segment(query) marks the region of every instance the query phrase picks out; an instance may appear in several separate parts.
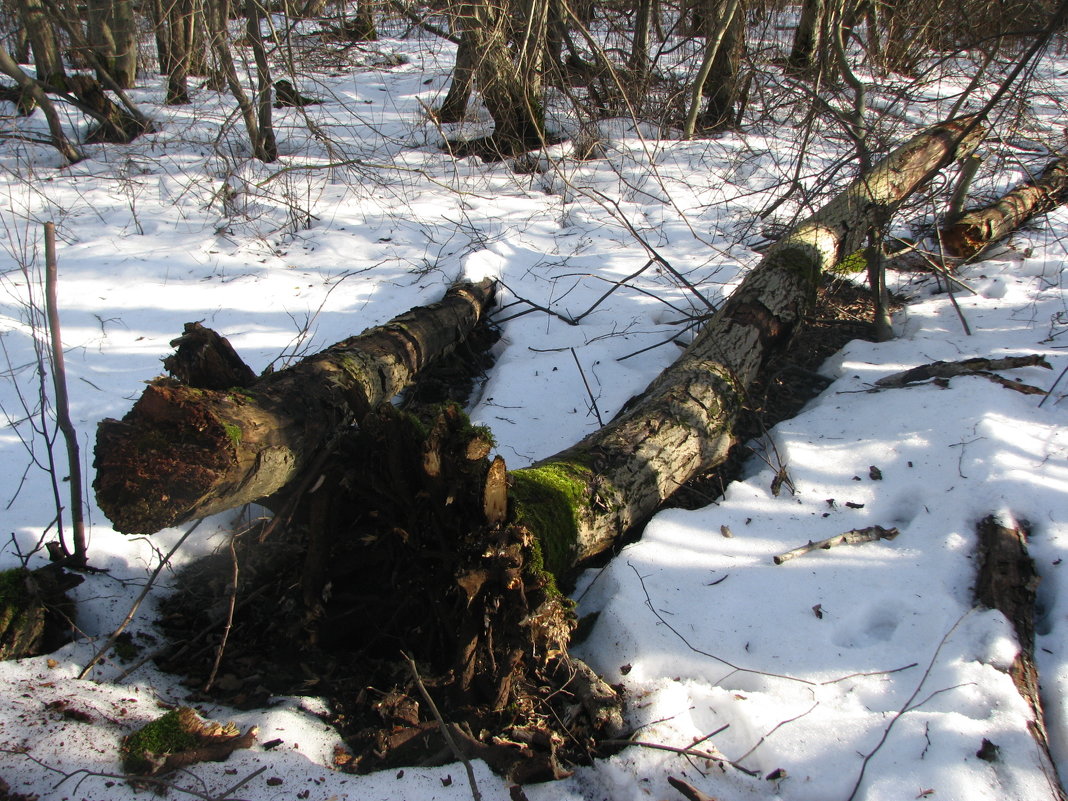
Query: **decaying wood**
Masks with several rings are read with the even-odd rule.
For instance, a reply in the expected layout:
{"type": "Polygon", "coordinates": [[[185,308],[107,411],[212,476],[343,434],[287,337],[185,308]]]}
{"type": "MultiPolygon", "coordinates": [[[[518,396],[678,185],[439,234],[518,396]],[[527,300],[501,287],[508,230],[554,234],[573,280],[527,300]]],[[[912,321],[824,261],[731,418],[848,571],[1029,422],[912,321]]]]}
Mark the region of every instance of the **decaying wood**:
{"type": "Polygon", "coordinates": [[[947,164],[970,153],[981,134],[977,128],[959,142],[970,121],[956,119],[919,133],[778,241],[707,324],[688,350],[613,421],[575,445],[528,468],[512,472],[512,496],[518,514],[541,538],[548,567],[559,572],[612,546],[624,532],[645,521],[663,501],[687,481],[725,460],[732,442],[732,425],[746,398],[746,391],[769,356],[786,346],[810,307],[822,271],[861,247],[871,227],[882,223],[907,197],[947,164]]]}
{"type": "Polygon", "coordinates": [[[989,378],[1000,379],[999,383],[1029,394],[1045,394],[1046,391],[995,376],[990,371],[1032,367],[1053,368],[1044,357],[1037,354],[996,358],[977,357],[954,362],[940,361],[922,365],[875,380],[874,385],[883,388],[900,388],[910,384],[938,378],[946,379],[961,375],[982,375],[989,378]]]}
{"type": "Polygon", "coordinates": [[[816,550],[824,550],[843,545],[855,545],[878,541],[883,539],[892,540],[898,536],[899,530],[893,527],[888,529],[876,525],[861,529],[854,529],[827,539],[815,542],[811,541],[804,545],[773,557],[773,562],[778,565],[816,550]]]}
{"type": "Polygon", "coordinates": [[[1043,769],[1058,799],[1064,801],[1068,797],[1059,778],[1050,751],[1041,698],[1038,672],[1034,661],[1036,588],[1041,580],[1027,551],[1027,530],[1023,527],[1007,527],[989,515],[978,524],[980,562],[975,589],[975,600],[985,607],[1001,611],[1014,628],[1020,651],[1009,670],[1016,687],[1031,709],[1033,718],[1029,723],[1029,728],[1040,750],[1043,769]]]}
{"type": "Polygon", "coordinates": [[[992,244],[1004,238],[1036,216],[1049,211],[1068,201],[1068,155],[1050,163],[1038,179],[1018,186],[990,206],[967,212],[953,224],[942,231],[942,240],[948,252],[952,255],[965,258],[973,257],[992,244]]]}
{"type": "Polygon", "coordinates": [[[219,390],[190,387],[168,378],[152,382],[122,421],[108,419],[101,422],[97,434],[95,488],[99,505],[119,532],[146,533],[264,498],[282,490],[351,421],[360,420],[370,408],[397,395],[431,360],[451,350],[478,322],[494,296],[492,281],[453,286],[439,303],[408,311],[386,324],[343,341],[287,369],[262,377],[250,386],[219,390]]]}
{"type": "Polygon", "coordinates": [[[202,389],[224,390],[236,387],[245,388],[252,386],[257,380],[255,373],[238,355],[228,340],[198,322],[185,323],[183,334],[169,343],[177,351],[163,359],[164,366],[170,375],[186,386],[202,389]]]}
{"type": "Polygon", "coordinates": [[[0,660],[17,659],[51,652],[68,640],[73,628],[74,604],[64,593],[82,582],[82,577],[67,572],[57,565],[53,564],[33,571],[21,567],[0,571],[0,660]]]}

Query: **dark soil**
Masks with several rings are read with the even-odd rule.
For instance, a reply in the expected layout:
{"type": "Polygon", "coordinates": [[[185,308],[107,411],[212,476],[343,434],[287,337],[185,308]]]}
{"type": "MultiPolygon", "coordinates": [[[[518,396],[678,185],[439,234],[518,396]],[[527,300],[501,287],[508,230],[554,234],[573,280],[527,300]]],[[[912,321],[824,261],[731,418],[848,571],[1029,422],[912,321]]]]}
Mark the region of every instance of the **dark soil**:
{"type": "MultiPolygon", "coordinates": [[[[570,604],[543,570],[533,539],[522,527],[500,525],[488,511],[492,488],[489,432],[471,426],[455,406],[432,406],[464,395],[489,364],[486,354],[497,334],[485,329],[407,394],[417,416],[386,406],[343,438],[320,472],[294,497],[273,499],[274,520],[237,536],[234,550],[202,561],[182,574],[179,591],[165,603],[163,624],[175,648],[161,662],[211,698],[240,707],[265,707],[275,695],[310,694],[328,699],[331,712],[326,718],[344,737],[349,749],[337,755],[337,767],[355,772],[456,760],[418,684],[420,679],[466,755],[484,759],[497,771],[518,783],[552,779],[613,750],[597,743],[620,736],[583,703],[578,669],[566,653],[575,626],[570,604]],[[215,668],[232,601],[235,609],[227,641],[215,668]]],[[[870,335],[870,308],[864,293],[845,281],[828,281],[815,312],[788,352],[773,361],[751,394],[750,411],[742,425],[743,441],[756,438],[777,421],[793,415],[828,383],[814,370],[849,340],[870,335]]],[[[716,499],[748,453],[743,444],[730,464],[687,485],[671,502],[698,507],[716,499]]]]}

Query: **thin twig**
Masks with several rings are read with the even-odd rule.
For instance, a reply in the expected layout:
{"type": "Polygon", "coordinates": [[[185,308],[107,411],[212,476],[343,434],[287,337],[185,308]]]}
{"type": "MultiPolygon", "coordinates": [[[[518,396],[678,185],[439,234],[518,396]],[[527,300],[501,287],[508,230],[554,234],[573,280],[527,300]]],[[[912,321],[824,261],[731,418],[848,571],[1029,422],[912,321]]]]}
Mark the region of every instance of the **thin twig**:
{"type": "Polygon", "coordinates": [[[198,519],[181,537],[156,567],[142,591],[135,601],[124,619],[78,675],[77,679],[84,679],[90,671],[113,645],[132,620],[141,604],[152,588],[160,573],[184,542],[201,524],[202,519],[198,519]]]}
{"type": "Polygon", "coordinates": [[[462,762],[466,770],[472,794],[474,801],[481,801],[481,796],[471,762],[458,746],[451,732],[440,711],[423,683],[414,660],[406,653],[401,654],[407,663],[414,681],[422,696],[427,703],[439,726],[441,732],[449,748],[456,759],[462,762]]]}
{"type": "Polygon", "coordinates": [[[860,770],[851,792],[845,801],[852,801],[856,798],[863,780],[869,762],[881,748],[888,738],[892,729],[898,720],[905,714],[915,708],[912,705],[930,674],[942,650],[949,638],[969,613],[965,612],[942,637],[928,665],[915,689],[886,727],[880,739],[873,749],[864,756],[860,770]]]}
{"type": "Polygon", "coordinates": [[[236,541],[240,534],[238,533],[231,536],[229,542],[229,548],[232,564],[231,583],[229,589],[229,599],[227,616],[226,620],[211,672],[203,688],[203,692],[208,693],[216,678],[232,627],[235,612],[239,574],[239,562],[236,550],[236,541]]]}
{"type": "MultiPolygon", "coordinates": [[[[740,766],[720,753],[705,751],[688,747],[677,747],[653,742],[622,739],[601,740],[603,745],[624,745],[641,747],[656,750],[662,750],[681,755],[695,757],[729,765],[750,776],[758,776],[757,772],[740,766]]],[[[728,728],[729,724],[727,724],[704,738],[706,740],[728,728]]]]}
{"type": "Polygon", "coordinates": [[[569,349],[577,366],[587,392],[599,426],[603,428],[604,424],[597,403],[587,379],[583,368],[577,356],[575,349],[572,347],[569,349]]]}

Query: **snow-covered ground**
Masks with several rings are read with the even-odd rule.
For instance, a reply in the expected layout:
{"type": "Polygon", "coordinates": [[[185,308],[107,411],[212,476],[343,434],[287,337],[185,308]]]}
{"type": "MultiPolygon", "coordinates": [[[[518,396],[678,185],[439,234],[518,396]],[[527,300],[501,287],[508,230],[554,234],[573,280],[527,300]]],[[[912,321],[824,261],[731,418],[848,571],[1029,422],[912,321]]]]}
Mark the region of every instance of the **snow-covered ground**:
{"type": "MultiPolygon", "coordinates": [[[[187,321],[199,320],[223,333],[257,371],[313,351],[442,294],[457,277],[495,275],[503,283],[497,363],[469,409],[475,421],[491,426],[509,467],[522,467],[579,439],[599,425],[575,360],[581,364],[605,421],[679,354],[671,336],[688,337],[686,318],[705,310],[697,295],[649,260],[653,250],[715,303],[758,261],[747,225],[781,190],[799,135],[787,120],[708,140],[680,142],[622,121],[602,124],[606,159],[574,162],[565,143],[545,153],[546,172],[518,176],[504,166],[452,160],[438,150],[441,133],[421,111],[445,88],[451,54],[426,41],[386,40],[300,89],[328,102],[278,114],[283,160],[271,166],[248,161],[232,102],[201,89],[191,107],[162,108],[162,87],[152,80],[134,92],[160,126],[128,146],[91,146],[88,160],[64,169],[49,148],[11,139],[0,141],[0,344],[3,348],[0,502],[5,506],[0,567],[14,566],[46,536],[55,513],[41,432],[31,318],[42,303],[41,223],[53,219],[59,234],[60,302],[72,410],[88,469],[97,421],[123,415],[187,321]],[[584,316],[607,290],[630,275],[626,283],[584,316]],[[378,57],[383,52],[407,57],[399,66],[378,57]]],[[[897,338],[881,345],[854,341],[822,368],[833,383],[799,415],[771,430],[743,478],[705,509],[664,511],[609,566],[581,577],[578,614],[599,616],[577,653],[626,692],[628,723],[642,743],[715,751],[743,769],[645,746],[631,747],[555,783],[524,788],[529,801],[674,799],[673,775],[721,800],[1053,799],[1028,728],[1029,712],[1006,673],[1017,646],[1002,615],[975,608],[976,522],[989,515],[1031,525],[1031,551],[1041,577],[1037,652],[1054,756],[1068,776],[1068,421],[1067,380],[1047,398],[1019,394],[980,377],[872,392],[876,379],[924,362],[1042,353],[1055,369],[1024,368],[1006,375],[1048,390],[1067,366],[1066,210],[1059,210],[959,274],[974,291],[955,294],[971,336],[932,277],[899,276],[900,289],[914,300],[895,319],[897,338]],[[771,557],[812,540],[874,525],[899,528],[896,540],[821,551],[775,566],[771,557]],[[795,490],[772,494],[772,480],[783,465],[795,490]],[[977,757],[985,739],[998,747],[993,761],[977,757]]],[[[125,538],[91,506],[90,554],[96,573],[75,590],[80,638],[50,656],[0,664],[0,776],[17,792],[58,799],[118,800],[135,794],[117,775],[120,738],[186,697],[178,680],[147,665],[118,682],[126,666],[109,656],[84,680],[75,679],[183,531],[125,538]]],[[[212,798],[264,768],[227,798],[424,801],[472,797],[462,765],[354,776],[331,769],[337,735],[320,720],[319,698],[281,698],[267,710],[239,711],[199,705],[205,715],[260,729],[260,743],[281,738],[279,747],[238,752],[226,763],[196,765],[174,781],[212,798]]],[[[152,650],[154,604],[175,569],[224,544],[233,514],[208,519],[178,552],[131,626],[135,641],[152,650]]],[[[1065,64],[1046,64],[1050,90],[1032,103],[1034,128],[1061,131],[1065,64]]],[[[940,105],[898,106],[897,142],[934,117],[940,105]]],[[[813,184],[846,148],[818,135],[810,159],[813,184]]],[[[509,799],[506,783],[475,763],[482,798],[509,799]]],[[[1004,187],[1025,174],[1004,166],[1022,151],[990,145],[1004,187]]],[[[922,91],[952,95],[951,81],[922,91]]]]}

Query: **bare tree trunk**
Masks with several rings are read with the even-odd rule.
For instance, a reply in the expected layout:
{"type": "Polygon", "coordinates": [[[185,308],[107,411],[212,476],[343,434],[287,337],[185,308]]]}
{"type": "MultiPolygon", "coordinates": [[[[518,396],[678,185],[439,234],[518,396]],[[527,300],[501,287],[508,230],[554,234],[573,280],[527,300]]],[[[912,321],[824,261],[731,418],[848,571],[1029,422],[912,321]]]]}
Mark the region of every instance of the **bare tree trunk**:
{"type": "Polygon", "coordinates": [[[680,359],[657,378],[618,418],[577,444],[528,468],[513,471],[511,494],[517,521],[527,525],[540,540],[546,568],[557,575],[614,545],[624,533],[647,520],[661,502],[690,479],[723,462],[732,443],[732,424],[745,402],[746,391],[769,356],[785,346],[804,318],[823,270],[861,247],[872,225],[889,216],[900,203],[946,165],[968,153],[980,139],[978,128],[973,130],[964,144],[957,141],[971,120],[957,120],[924,131],[899,148],[775,244],[709,322],[680,359]]]}
{"type": "Polygon", "coordinates": [[[493,283],[487,280],[479,284],[454,286],[440,303],[399,316],[389,323],[342,342],[283,371],[264,377],[249,387],[223,391],[186,386],[163,378],[150,385],[123,421],[102,420],[97,433],[95,487],[98,503],[119,532],[148,533],[194,518],[212,514],[277,493],[309,469],[348,422],[360,420],[370,408],[397,395],[428,362],[450,351],[477,323],[493,298],[493,283]]]}
{"type": "Polygon", "coordinates": [[[734,121],[736,105],[741,94],[741,64],[745,49],[746,4],[742,3],[728,19],[726,14],[716,16],[725,21],[726,29],[714,57],[703,88],[708,101],[701,120],[703,127],[714,130],[728,126],[734,121]]]}
{"type": "Polygon", "coordinates": [[[38,81],[44,85],[60,89],[65,89],[65,73],[55,32],[51,21],[40,0],[21,0],[18,6],[33,55],[38,81]]]}
{"type": "Polygon", "coordinates": [[[462,5],[461,16],[472,41],[472,48],[477,60],[474,71],[476,86],[495,124],[494,133],[487,149],[495,149],[504,157],[542,145],[545,141],[542,75],[545,55],[549,0],[508,0],[501,6],[490,0],[475,0],[462,5]]]}
{"type": "Polygon", "coordinates": [[[229,0],[208,0],[205,7],[205,18],[207,23],[209,39],[224,78],[240,109],[253,150],[254,157],[261,161],[268,163],[275,160],[277,156],[273,140],[266,142],[261,131],[256,107],[242,86],[230,49],[232,44],[229,37],[227,26],[230,5],[229,0]]]}
{"type": "Polygon", "coordinates": [[[124,89],[132,88],[136,80],[137,62],[137,29],[132,0],[89,0],[87,7],[87,41],[93,52],[91,62],[110,76],[115,83],[124,89]]]}
{"type": "Polygon", "coordinates": [[[652,7],[652,0],[636,0],[633,41],[629,62],[629,66],[638,84],[644,83],[649,70],[649,35],[651,23],[652,7]]]}
{"type": "Polygon", "coordinates": [[[245,8],[247,20],[246,29],[257,67],[257,88],[255,98],[260,149],[263,153],[259,160],[269,163],[278,159],[278,153],[272,118],[272,78],[268,59],[262,36],[263,9],[258,0],[247,0],[245,8]]]}
{"type": "Polygon", "coordinates": [[[942,230],[942,240],[951,255],[966,258],[972,258],[990,245],[1004,238],[1035,216],[1047,212],[1068,201],[1068,155],[1049,164],[1037,180],[1023,184],[1015,188],[992,205],[966,213],[954,224],[942,230]]]}
{"type": "Polygon", "coordinates": [[[727,5],[718,23],[715,27],[715,33],[709,33],[706,42],[706,48],[703,61],[691,92],[690,107],[684,129],[684,138],[689,139],[694,135],[698,116],[706,82],[712,71],[725,35],[730,27],[738,10],[739,0],[728,0],[727,5]]]}
{"type": "Polygon", "coordinates": [[[463,121],[474,86],[476,57],[475,42],[476,35],[470,32],[468,21],[461,20],[462,31],[456,54],[450,87],[440,107],[434,114],[439,123],[458,123],[463,121]]]}
{"type": "Polygon", "coordinates": [[[23,92],[32,98],[41,108],[44,114],[49,128],[52,144],[69,163],[76,163],[84,158],[81,152],[71,144],[62,128],[62,124],[53,104],[39,83],[25,73],[14,61],[4,48],[0,47],[0,71],[12,78],[23,92]]]}
{"type": "Polygon", "coordinates": [[[188,88],[189,62],[192,44],[188,35],[190,28],[188,23],[192,12],[192,0],[165,0],[168,4],[165,9],[166,15],[167,54],[168,60],[166,73],[168,77],[166,98],[165,102],[169,105],[185,105],[190,103],[188,88]]]}
{"type": "Polygon", "coordinates": [[[116,82],[124,89],[133,87],[136,83],[138,59],[138,38],[137,21],[132,0],[114,0],[112,23],[112,29],[115,45],[114,67],[112,74],[116,82]]]}
{"type": "Polygon", "coordinates": [[[815,65],[817,56],[821,49],[822,38],[827,10],[827,0],[804,0],[801,7],[801,14],[798,26],[795,31],[792,49],[787,63],[790,68],[801,71],[808,70],[815,65]]]}

